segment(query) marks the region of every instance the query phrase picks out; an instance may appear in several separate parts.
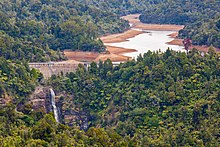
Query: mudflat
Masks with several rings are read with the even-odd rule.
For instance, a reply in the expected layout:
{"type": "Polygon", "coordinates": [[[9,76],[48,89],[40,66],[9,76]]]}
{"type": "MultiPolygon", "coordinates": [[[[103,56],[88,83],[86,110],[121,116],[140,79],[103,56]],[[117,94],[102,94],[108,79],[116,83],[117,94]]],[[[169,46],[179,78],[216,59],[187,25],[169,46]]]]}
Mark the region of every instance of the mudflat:
{"type": "MultiPolygon", "coordinates": [[[[192,50],[194,48],[195,48],[200,51],[207,52],[208,52],[208,51],[210,47],[211,46],[207,46],[203,45],[201,46],[195,45],[191,45],[189,49],[192,50]]],[[[167,42],[167,44],[174,45],[184,46],[183,45],[182,41],[183,43],[183,39],[173,38],[175,39],[169,42],[167,42]]],[[[213,47],[215,48],[217,52],[220,52],[220,49],[218,48],[213,47]]]]}
{"type": "Polygon", "coordinates": [[[135,52],[138,50],[132,49],[131,49],[119,47],[112,46],[106,45],[107,50],[111,53],[114,54],[121,55],[126,53],[135,52]]]}
{"type": "MultiPolygon", "coordinates": [[[[130,53],[132,50],[132,49],[118,48],[119,47],[109,46],[106,44],[111,43],[115,43],[127,41],[127,39],[134,37],[145,32],[141,30],[145,30],[164,31],[176,31],[176,32],[169,35],[170,36],[175,39],[178,35],[178,31],[184,28],[184,26],[182,25],[176,25],[162,24],[164,25],[156,24],[145,24],[141,22],[140,22],[139,18],[140,14],[133,14],[131,15],[123,16],[122,18],[126,20],[128,20],[131,25],[131,29],[123,33],[104,36],[100,38],[106,46],[108,51],[111,53],[118,54],[130,53]]],[[[177,45],[176,44],[176,42],[172,42],[172,41],[167,44],[177,45]]],[[[182,46],[182,41],[180,41],[178,45],[182,46]]],[[[133,49],[134,52],[135,50],[133,49]]]]}

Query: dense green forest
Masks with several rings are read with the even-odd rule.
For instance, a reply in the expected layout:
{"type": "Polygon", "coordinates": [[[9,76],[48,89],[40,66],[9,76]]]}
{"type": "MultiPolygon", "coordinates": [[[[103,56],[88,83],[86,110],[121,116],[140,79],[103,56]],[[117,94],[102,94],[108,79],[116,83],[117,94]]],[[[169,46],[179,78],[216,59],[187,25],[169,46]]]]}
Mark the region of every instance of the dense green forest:
{"type": "Polygon", "coordinates": [[[212,45],[216,47],[220,48],[219,17],[220,19],[220,4],[219,0],[210,0],[212,1],[203,0],[199,1],[195,0],[110,0],[106,1],[100,0],[76,0],[81,3],[85,3],[101,9],[105,9],[115,13],[121,16],[129,14],[133,14],[138,13],[143,14],[140,16],[140,20],[145,23],[168,24],[182,24],[187,26],[179,32],[179,38],[188,38],[192,39],[194,45],[208,45],[208,46],[212,45]]]}
{"type": "Polygon", "coordinates": [[[68,49],[90,51],[103,51],[105,48],[102,42],[97,40],[97,36],[109,33],[117,33],[126,30],[129,26],[127,22],[121,19],[115,14],[109,11],[105,11],[89,5],[70,0],[65,1],[59,0],[40,0],[36,1],[22,0],[0,0],[0,46],[1,44],[0,52],[0,56],[3,56],[7,59],[25,59],[29,61],[38,61],[59,60],[63,59],[58,50],[68,49]]]}
{"type": "Polygon", "coordinates": [[[219,46],[219,33],[220,25],[218,0],[205,1],[141,0],[44,0],[0,0],[0,147],[16,147],[25,146],[29,147],[44,146],[114,146],[118,147],[157,146],[219,146],[220,102],[220,57],[211,46],[209,52],[204,55],[194,49],[187,54],[183,52],[176,52],[168,49],[165,53],[149,51],[135,60],[129,61],[114,67],[110,60],[103,62],[91,63],[87,71],[81,63],[76,72],[54,76],[47,80],[43,78],[42,74],[37,70],[29,68],[28,62],[43,62],[51,60],[56,61],[65,59],[61,51],[67,49],[89,51],[103,51],[105,47],[101,41],[97,39],[100,35],[121,32],[129,28],[128,22],[118,16],[134,13],[143,13],[140,18],[143,22],[156,23],[163,23],[186,24],[185,28],[180,31],[180,37],[187,37],[192,38],[194,44],[219,46]],[[37,86],[53,88],[57,96],[57,106],[60,111],[60,124],[55,121],[53,112],[48,114],[44,109],[35,110],[30,100],[37,86]],[[71,114],[74,118],[78,115],[83,115],[82,119],[71,123],[66,121],[66,116],[71,114]],[[84,123],[83,116],[87,119],[84,123]],[[81,126],[85,123],[86,127],[81,126]]]}
{"type": "Polygon", "coordinates": [[[0,103],[4,101],[11,100],[12,100],[13,103],[18,104],[20,101],[25,99],[34,89],[36,84],[39,80],[43,78],[41,73],[38,71],[34,69],[30,70],[28,65],[26,62],[22,62],[16,61],[16,63],[12,63],[12,62],[2,57],[0,57],[0,103]],[[13,99],[11,99],[11,96],[13,96],[13,99]]]}
{"type": "Polygon", "coordinates": [[[155,6],[155,5],[164,1],[165,0],[107,0],[109,1],[101,0],[75,0],[81,3],[85,3],[101,9],[104,10],[108,10],[117,14],[121,16],[127,15],[130,14],[141,13],[146,10],[150,8],[155,6]]]}
{"type": "Polygon", "coordinates": [[[100,126],[106,128],[113,128],[119,134],[124,137],[127,135],[140,141],[143,146],[154,145],[165,146],[163,145],[182,146],[186,145],[193,146],[197,145],[200,146],[219,146],[219,111],[220,105],[219,101],[220,95],[220,66],[219,57],[211,47],[208,54],[201,57],[200,52],[195,49],[188,54],[168,50],[163,54],[148,52],[143,55],[138,57],[137,61],[132,61],[113,67],[110,60],[98,64],[92,63],[88,71],[81,68],[75,73],[68,74],[66,78],[61,76],[51,78],[50,83],[57,92],[67,91],[72,97],[72,102],[76,108],[87,112],[90,118],[90,126],[100,126]]]}
{"type": "Polygon", "coordinates": [[[220,19],[220,0],[210,0],[212,1],[203,0],[199,1],[195,0],[189,0],[191,1],[185,0],[162,0],[164,1],[146,9],[140,17],[140,20],[145,23],[174,24],[182,24],[187,26],[179,32],[179,37],[184,38],[192,38],[193,44],[198,45],[208,45],[208,46],[212,45],[216,47],[220,48],[220,25],[219,27],[220,19]]]}
{"type": "Polygon", "coordinates": [[[93,62],[87,71],[80,64],[77,72],[51,77],[47,84],[52,86],[57,94],[64,92],[70,96],[60,98],[63,102],[61,109],[73,109],[86,112],[89,120],[88,122],[89,128],[85,131],[75,127],[69,127],[55,122],[53,114],[43,115],[45,113],[31,111],[31,107],[25,104],[20,113],[15,111],[15,106],[9,105],[0,111],[1,128],[0,137],[0,142],[5,146],[9,145],[20,146],[35,146],[38,144],[45,146],[51,145],[66,146],[78,146],[82,145],[87,146],[184,146],[219,146],[219,139],[220,79],[220,60],[219,55],[215,53],[214,49],[210,47],[209,54],[203,56],[195,49],[186,54],[181,52],[176,52],[169,50],[162,54],[160,53],[150,52],[138,57],[137,61],[130,61],[115,67],[114,68],[110,60],[97,64],[93,62]]]}
{"type": "Polygon", "coordinates": [[[127,22],[119,17],[127,14],[136,13],[143,13],[140,17],[140,21],[148,23],[161,23],[186,24],[186,27],[180,31],[180,38],[191,38],[196,45],[212,45],[216,47],[220,47],[219,42],[219,16],[220,18],[219,9],[219,2],[216,0],[210,2],[198,1],[190,1],[144,0],[111,0],[107,1],[99,0],[78,0],[74,1],[70,0],[65,1],[59,0],[40,0],[36,1],[20,0],[1,0],[0,3],[0,56],[3,56],[7,59],[24,59],[28,61],[36,61],[61,60],[65,59],[60,51],[60,50],[67,49],[89,51],[104,51],[105,47],[101,41],[96,39],[101,35],[105,34],[122,32],[130,27],[127,22]]]}

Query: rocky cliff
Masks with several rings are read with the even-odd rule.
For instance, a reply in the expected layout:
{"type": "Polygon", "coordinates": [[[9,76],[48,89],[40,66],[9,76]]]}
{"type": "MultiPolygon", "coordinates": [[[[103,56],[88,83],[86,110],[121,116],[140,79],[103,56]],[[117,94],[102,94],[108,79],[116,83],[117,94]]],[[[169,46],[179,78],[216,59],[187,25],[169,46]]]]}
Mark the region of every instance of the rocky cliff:
{"type": "Polygon", "coordinates": [[[39,86],[38,88],[37,86],[34,92],[30,97],[28,100],[28,103],[31,104],[32,108],[34,111],[38,111],[40,110],[46,113],[48,113],[52,111],[51,103],[50,98],[50,94],[49,87],[43,87],[39,86]]]}
{"type": "MultiPolygon", "coordinates": [[[[70,126],[78,126],[82,129],[86,130],[88,127],[89,116],[88,115],[86,112],[81,110],[74,105],[74,99],[72,95],[68,95],[64,92],[60,93],[56,93],[56,90],[55,92],[56,96],[55,97],[56,106],[58,110],[59,117],[60,123],[62,123],[66,124],[70,126]]],[[[29,97],[27,102],[30,106],[33,111],[40,111],[44,113],[48,113],[53,112],[51,100],[50,89],[52,87],[49,87],[37,86],[33,94],[29,97]]]]}

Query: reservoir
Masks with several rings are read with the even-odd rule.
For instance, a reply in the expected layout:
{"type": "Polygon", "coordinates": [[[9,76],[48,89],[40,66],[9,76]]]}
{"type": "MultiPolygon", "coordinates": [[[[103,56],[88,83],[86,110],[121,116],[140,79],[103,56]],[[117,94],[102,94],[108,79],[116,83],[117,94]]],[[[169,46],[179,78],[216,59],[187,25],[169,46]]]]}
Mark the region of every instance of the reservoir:
{"type": "Polygon", "coordinates": [[[170,45],[166,43],[173,40],[174,39],[167,35],[177,32],[175,31],[158,31],[148,30],[144,30],[143,29],[144,33],[138,35],[132,38],[128,38],[127,41],[116,43],[106,43],[106,45],[109,45],[119,47],[135,49],[138,51],[136,52],[127,53],[123,54],[123,55],[135,58],[140,54],[142,54],[142,55],[150,50],[151,51],[159,51],[164,52],[169,48],[176,51],[185,51],[182,46],[174,45],[170,45]]]}

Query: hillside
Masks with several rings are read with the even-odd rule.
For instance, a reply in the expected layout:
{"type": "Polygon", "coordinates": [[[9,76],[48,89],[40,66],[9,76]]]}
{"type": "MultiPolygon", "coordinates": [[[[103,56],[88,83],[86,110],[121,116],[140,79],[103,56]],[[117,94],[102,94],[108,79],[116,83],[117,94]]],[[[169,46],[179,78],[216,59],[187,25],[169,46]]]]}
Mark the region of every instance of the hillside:
{"type": "MultiPolygon", "coordinates": [[[[133,13],[143,13],[140,17],[142,22],[153,23],[184,24],[185,28],[179,32],[180,38],[190,37],[196,45],[211,45],[219,47],[219,30],[220,26],[219,15],[219,5],[218,0],[187,1],[173,0],[49,0],[0,0],[0,147],[33,147],[42,146],[47,147],[56,146],[60,147],[65,146],[131,147],[160,146],[215,146],[220,146],[219,134],[220,114],[220,56],[212,46],[206,54],[194,49],[190,50],[189,53],[173,51],[169,49],[165,53],[149,51],[143,55],[139,55],[136,60],[131,60],[114,67],[109,59],[103,62],[92,62],[88,68],[83,64],[79,64],[76,71],[65,74],[63,72],[48,79],[44,79],[42,74],[37,70],[29,68],[28,62],[44,62],[65,60],[62,51],[65,49],[81,51],[94,51],[95,53],[104,51],[105,47],[99,37],[105,34],[121,33],[129,28],[128,22],[120,18],[120,16],[133,13]],[[55,106],[57,111],[59,122],[55,120],[54,115],[55,106]]],[[[52,70],[48,64],[48,70],[52,70]]]]}
{"type": "Polygon", "coordinates": [[[77,72],[68,74],[66,78],[62,77],[53,77],[49,82],[53,87],[57,93],[65,91],[71,95],[70,97],[64,97],[62,111],[67,111],[66,108],[86,112],[90,126],[100,126],[106,128],[114,128],[116,132],[124,137],[129,134],[132,137],[136,138],[144,144],[149,145],[160,145],[162,146],[166,144],[182,146],[186,144],[193,146],[199,143],[205,146],[214,145],[218,145],[218,132],[219,102],[220,70],[219,57],[210,47],[209,55],[201,56],[197,50],[193,50],[188,54],[167,50],[164,54],[153,53],[149,51],[143,57],[139,56],[137,61],[130,61],[117,67],[113,67],[110,61],[101,62],[97,65],[92,63],[90,69],[86,71],[80,68],[77,72]]]}
{"type": "Polygon", "coordinates": [[[159,3],[150,8],[146,9],[142,14],[140,17],[140,20],[145,23],[149,23],[170,24],[179,24],[187,26],[183,29],[184,30],[179,31],[179,37],[184,38],[188,38],[192,39],[193,44],[196,45],[208,45],[208,46],[212,45],[216,47],[220,48],[220,29],[219,25],[220,19],[220,3],[218,0],[206,1],[207,0],[198,1],[194,0],[190,1],[174,0],[176,1],[170,0],[164,0],[163,3],[159,3]]]}
{"type": "Polygon", "coordinates": [[[93,62],[87,72],[81,65],[75,73],[70,73],[65,76],[54,76],[49,80],[47,84],[53,87],[57,96],[57,105],[62,113],[60,116],[61,122],[72,127],[65,126],[61,124],[56,123],[52,115],[44,115],[40,108],[38,111],[31,111],[32,105],[26,101],[19,109],[19,113],[14,110],[14,106],[7,106],[6,109],[1,110],[1,116],[2,142],[6,144],[10,142],[19,146],[30,145],[38,143],[48,145],[66,145],[70,144],[90,146],[162,146],[182,146],[186,145],[191,146],[219,146],[219,117],[220,74],[219,57],[211,47],[208,54],[202,57],[197,50],[190,51],[188,55],[184,53],[167,50],[164,54],[154,53],[150,52],[138,57],[137,61],[132,61],[113,67],[110,60],[97,64],[93,62]],[[79,131],[76,125],[86,131],[79,131]],[[19,134],[13,137],[13,133],[19,134]]]}
{"type": "Polygon", "coordinates": [[[105,50],[105,48],[101,41],[97,39],[100,35],[110,33],[117,33],[126,30],[129,26],[127,22],[121,19],[115,14],[109,11],[105,11],[101,9],[88,5],[70,0],[64,1],[60,0],[48,1],[47,0],[35,1],[24,0],[20,1],[8,0],[2,0],[0,3],[0,32],[1,52],[0,56],[3,56],[7,59],[24,59],[28,61],[37,61],[60,60],[65,59],[59,51],[65,49],[88,51],[97,51],[97,52],[105,50]]]}

